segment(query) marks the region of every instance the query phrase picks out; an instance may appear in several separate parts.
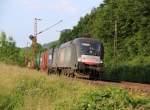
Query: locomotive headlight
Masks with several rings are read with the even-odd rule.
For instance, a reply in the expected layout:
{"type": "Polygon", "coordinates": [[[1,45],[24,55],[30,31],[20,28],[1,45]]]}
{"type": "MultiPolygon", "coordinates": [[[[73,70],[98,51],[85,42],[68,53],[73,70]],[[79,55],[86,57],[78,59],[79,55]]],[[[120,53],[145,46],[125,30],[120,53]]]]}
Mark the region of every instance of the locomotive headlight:
{"type": "Polygon", "coordinates": [[[78,62],[81,62],[82,60],[82,58],[80,56],[78,59],[78,62]]]}
{"type": "Polygon", "coordinates": [[[101,61],[100,59],[100,63],[103,63],[102,59],[101,61]]]}

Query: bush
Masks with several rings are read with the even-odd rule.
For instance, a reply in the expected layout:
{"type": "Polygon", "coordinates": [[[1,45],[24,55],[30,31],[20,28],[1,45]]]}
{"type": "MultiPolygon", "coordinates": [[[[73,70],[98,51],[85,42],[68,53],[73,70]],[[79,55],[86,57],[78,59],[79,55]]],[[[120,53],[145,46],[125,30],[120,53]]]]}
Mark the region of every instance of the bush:
{"type": "Polygon", "coordinates": [[[143,109],[148,110],[150,107],[148,104],[150,104],[150,100],[144,100],[146,101],[139,99],[135,99],[130,96],[127,91],[126,91],[122,89],[116,88],[107,88],[109,89],[100,90],[96,90],[88,92],[82,96],[80,100],[77,105],[76,110],[131,110],[135,109],[139,110],[143,109]]]}
{"type": "Polygon", "coordinates": [[[150,83],[150,57],[149,57],[138,56],[133,59],[129,61],[124,61],[118,62],[117,66],[115,67],[111,65],[110,65],[106,67],[105,72],[103,78],[104,80],[119,81],[128,81],[142,83],[150,83]]]}

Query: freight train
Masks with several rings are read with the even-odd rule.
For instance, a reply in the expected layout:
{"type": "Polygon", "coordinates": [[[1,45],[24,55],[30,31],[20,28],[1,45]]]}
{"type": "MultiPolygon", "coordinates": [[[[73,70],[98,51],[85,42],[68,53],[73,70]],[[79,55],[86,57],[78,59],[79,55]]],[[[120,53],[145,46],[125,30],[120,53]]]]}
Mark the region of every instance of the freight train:
{"type": "Polygon", "coordinates": [[[37,57],[36,60],[38,63],[40,69],[49,73],[47,74],[58,73],[60,76],[60,74],[64,74],[68,76],[74,77],[75,76],[80,77],[80,76],[88,78],[95,78],[93,77],[99,78],[103,72],[104,70],[104,61],[103,63],[104,55],[104,49],[103,44],[96,40],[92,38],[77,38],[73,40],[60,45],[59,47],[54,48],[50,49],[46,49],[43,53],[40,54],[40,57],[37,57]]]}

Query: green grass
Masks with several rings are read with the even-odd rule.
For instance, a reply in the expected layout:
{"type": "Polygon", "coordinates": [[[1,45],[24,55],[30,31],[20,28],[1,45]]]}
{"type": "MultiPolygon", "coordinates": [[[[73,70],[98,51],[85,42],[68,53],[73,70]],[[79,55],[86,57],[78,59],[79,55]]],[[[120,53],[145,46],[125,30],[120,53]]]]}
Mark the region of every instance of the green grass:
{"type": "Polygon", "coordinates": [[[91,85],[86,84],[77,80],[64,77],[51,76],[48,77],[42,73],[27,69],[14,66],[10,66],[2,64],[0,64],[1,69],[0,72],[0,110],[116,110],[140,110],[142,109],[146,110],[150,109],[150,101],[148,97],[146,98],[142,95],[137,94],[133,93],[128,93],[127,91],[117,87],[95,87],[91,85]]]}

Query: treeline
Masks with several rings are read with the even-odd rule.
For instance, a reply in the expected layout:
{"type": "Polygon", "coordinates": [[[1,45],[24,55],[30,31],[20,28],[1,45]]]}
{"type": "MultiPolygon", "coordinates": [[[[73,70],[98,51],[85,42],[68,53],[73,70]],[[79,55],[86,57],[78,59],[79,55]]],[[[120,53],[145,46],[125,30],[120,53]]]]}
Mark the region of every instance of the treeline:
{"type": "Polygon", "coordinates": [[[97,39],[102,42],[103,42],[105,49],[105,63],[106,71],[105,76],[104,74],[105,79],[119,79],[131,81],[142,82],[149,82],[150,84],[150,0],[104,0],[104,2],[97,8],[93,8],[93,9],[90,14],[88,14],[85,16],[80,18],[80,20],[77,25],[72,28],[74,29],[69,29],[62,32],[59,41],[54,43],[54,45],[63,43],[67,41],[71,40],[82,35],[86,33],[91,34],[92,37],[97,39]],[[114,46],[113,48],[114,43],[115,29],[115,22],[117,22],[117,36],[118,34],[117,43],[117,65],[114,65],[114,59],[113,54],[114,46]]]}
{"type": "Polygon", "coordinates": [[[16,47],[16,44],[14,40],[13,41],[13,37],[7,37],[5,32],[1,32],[0,37],[0,62],[3,62],[9,64],[13,64],[17,65],[24,66],[24,50],[20,48],[16,47]]]}
{"type": "MultiPolygon", "coordinates": [[[[98,7],[92,9],[91,13],[84,16],[80,18],[80,20],[77,25],[72,28],[74,29],[67,29],[61,32],[61,35],[59,40],[50,44],[49,47],[55,47],[63,43],[78,37],[80,37],[85,34],[90,34],[93,38],[97,39],[104,44],[105,55],[104,60],[105,68],[105,72],[102,78],[109,80],[123,80],[139,82],[143,82],[150,83],[150,0],[106,0],[98,7]],[[114,51],[114,46],[115,26],[115,22],[117,22],[117,53],[116,57],[117,59],[117,64],[115,64],[114,51]]],[[[11,37],[7,39],[6,34],[2,31],[0,38],[0,45],[1,43],[0,52],[0,61],[10,62],[16,64],[23,65],[24,57],[23,49],[17,48],[14,41],[11,37]]]]}

